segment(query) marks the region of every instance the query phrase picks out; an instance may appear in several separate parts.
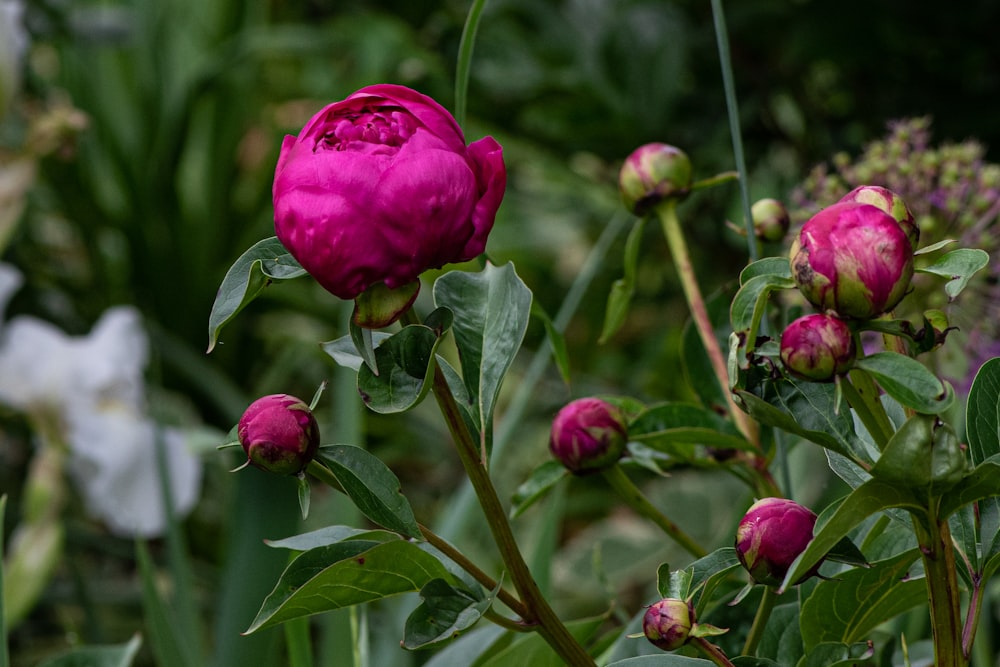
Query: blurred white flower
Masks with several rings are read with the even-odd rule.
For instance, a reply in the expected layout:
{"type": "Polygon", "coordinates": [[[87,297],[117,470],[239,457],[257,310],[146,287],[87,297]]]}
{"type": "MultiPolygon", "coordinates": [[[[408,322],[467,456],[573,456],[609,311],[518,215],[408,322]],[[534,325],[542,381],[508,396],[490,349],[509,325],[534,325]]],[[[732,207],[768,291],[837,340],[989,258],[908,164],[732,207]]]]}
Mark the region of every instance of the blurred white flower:
{"type": "MultiPolygon", "coordinates": [[[[70,473],[79,488],[89,511],[102,519],[113,532],[124,535],[155,536],[165,531],[167,520],[158,464],[158,446],[162,451],[170,481],[169,492],[175,514],[184,516],[197,501],[201,475],[200,460],[190,452],[183,432],[161,427],[146,414],[144,372],[148,359],[148,341],[137,310],[128,306],[108,309],[87,336],[71,337],[47,322],[21,315],[0,328],[0,401],[41,419],[58,418],[70,453],[70,473]]],[[[0,264],[0,315],[20,276],[13,280],[10,268],[0,264]]]]}

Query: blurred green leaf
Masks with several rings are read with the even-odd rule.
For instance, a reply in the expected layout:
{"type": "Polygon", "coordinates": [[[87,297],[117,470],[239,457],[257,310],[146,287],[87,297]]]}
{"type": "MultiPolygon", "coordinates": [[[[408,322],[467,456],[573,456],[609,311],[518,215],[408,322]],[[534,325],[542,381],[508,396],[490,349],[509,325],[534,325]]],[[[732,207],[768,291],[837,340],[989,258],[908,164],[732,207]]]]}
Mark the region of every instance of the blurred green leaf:
{"type": "Polygon", "coordinates": [[[133,662],[140,649],[142,641],[140,635],[135,635],[128,642],[119,645],[105,646],[88,646],[75,649],[67,653],[45,660],[37,665],[40,667],[129,667],[133,662]]]}
{"type": "Polygon", "coordinates": [[[620,329],[627,317],[631,301],[634,294],[641,241],[647,218],[640,218],[632,228],[626,240],[623,260],[624,270],[623,277],[614,281],[608,296],[602,329],[598,342],[603,344],[620,329]]]}
{"type": "Polygon", "coordinates": [[[664,654],[660,655],[652,655],[632,657],[617,661],[608,664],[607,667],[705,667],[715,665],[711,661],[699,658],[694,658],[672,654],[664,654]]]}
{"type": "Polygon", "coordinates": [[[441,339],[441,334],[424,325],[408,325],[379,344],[375,351],[375,360],[380,373],[376,376],[369,364],[362,365],[358,372],[358,390],[365,405],[375,412],[382,414],[403,412],[417,405],[426,396],[433,379],[434,354],[441,339]]]}
{"type": "Polygon", "coordinates": [[[423,601],[407,618],[402,646],[407,649],[413,650],[456,638],[460,633],[476,624],[493,602],[494,594],[477,596],[463,589],[456,587],[441,579],[433,579],[421,588],[420,595],[423,601]]]}
{"type": "Polygon", "coordinates": [[[857,667],[860,660],[871,656],[871,648],[864,642],[852,645],[838,642],[822,642],[813,647],[796,667],[857,667]]]}
{"type": "Polygon", "coordinates": [[[303,552],[290,562],[245,634],[249,634],[291,619],[380,599],[408,592],[416,592],[432,579],[439,578],[454,581],[439,560],[412,542],[401,540],[378,542],[363,540],[350,540],[303,552]]]}
{"type": "Polygon", "coordinates": [[[808,652],[824,641],[851,644],[866,639],[875,628],[890,619],[926,601],[926,587],[922,577],[911,577],[908,573],[920,554],[914,549],[887,560],[874,563],[870,568],[858,568],[838,574],[836,580],[821,581],[802,605],[800,620],[803,639],[808,652]]]}
{"type": "MultiPolygon", "coordinates": [[[[338,365],[358,372],[365,361],[359,353],[355,341],[351,335],[347,335],[321,344],[321,349],[333,359],[338,365]]],[[[377,347],[392,335],[388,332],[380,331],[373,331],[372,336],[373,344],[377,347]]]]}
{"type": "Polygon", "coordinates": [[[788,274],[787,262],[783,264],[769,260],[761,260],[744,269],[744,274],[752,276],[742,285],[732,301],[730,312],[730,318],[733,330],[743,338],[744,344],[749,350],[754,348],[758,330],[766,308],[769,295],[774,290],[794,288],[794,283],[788,274]],[[746,272],[762,262],[766,262],[759,270],[779,271],[776,273],[757,273],[756,269],[746,272]]]}
{"type": "MultiPolygon", "coordinates": [[[[8,636],[8,628],[6,616],[6,610],[5,599],[6,593],[4,565],[0,562],[0,667],[8,667],[10,663],[8,636]]],[[[5,493],[0,496],[0,526],[6,525],[6,512],[8,496],[5,493]]],[[[4,531],[0,529],[0,554],[6,554],[6,549],[4,535],[4,531]]]]}
{"type": "Polygon", "coordinates": [[[477,665],[482,661],[484,656],[510,644],[514,637],[513,633],[493,624],[483,624],[462,635],[436,653],[425,663],[425,667],[468,667],[477,665]]]}
{"type": "Polygon", "coordinates": [[[973,249],[964,248],[951,251],[939,258],[932,264],[928,266],[915,268],[915,272],[929,273],[950,279],[945,285],[945,290],[950,299],[956,298],[967,285],[970,279],[979,271],[987,266],[989,262],[989,254],[981,249],[973,249]]]}
{"type": "Polygon", "coordinates": [[[948,409],[952,404],[955,392],[923,364],[915,359],[895,352],[883,351],[858,359],[855,366],[866,371],[876,380],[883,390],[903,405],[918,412],[938,414],[948,409]]]}
{"type": "Polygon", "coordinates": [[[321,449],[318,458],[326,464],[357,508],[369,519],[376,524],[414,538],[422,538],[421,533],[408,500],[402,495],[398,478],[382,461],[362,448],[351,445],[334,445],[321,449]]]}
{"type": "Polygon", "coordinates": [[[280,243],[276,237],[271,237],[258,242],[240,256],[226,274],[219,289],[209,317],[209,353],[215,347],[220,330],[227,323],[265,288],[275,280],[288,280],[306,275],[305,271],[280,243]]]}
{"type": "Polygon", "coordinates": [[[179,626],[173,622],[173,614],[168,605],[163,599],[157,587],[157,577],[154,565],[144,542],[136,541],[136,558],[142,586],[142,600],[145,624],[150,641],[150,648],[158,663],[162,665],[200,665],[203,657],[193,654],[194,643],[178,635],[179,626]]]}
{"type": "MultiPolygon", "coordinates": [[[[688,318],[684,325],[681,335],[681,358],[686,380],[704,406],[724,412],[728,409],[727,399],[728,389],[722,387],[706,352],[699,331],[692,318],[688,318]]],[[[720,348],[724,350],[729,346],[729,334],[730,330],[729,313],[732,294],[722,291],[710,297],[706,305],[709,318],[719,342],[720,348]]]]}
{"type": "Polygon", "coordinates": [[[553,358],[564,382],[569,385],[570,377],[569,358],[565,338],[555,325],[553,321],[537,301],[532,301],[531,313],[542,322],[553,354],[553,358]]]}
{"type": "Polygon", "coordinates": [[[469,409],[476,426],[476,432],[486,452],[491,449],[493,413],[503,379],[521,345],[529,319],[532,293],[517,275],[513,264],[509,263],[499,267],[489,264],[479,273],[451,271],[436,279],[433,290],[436,306],[450,308],[454,314],[453,332],[459,352],[463,381],[469,401],[469,409]]]}
{"type": "Polygon", "coordinates": [[[549,460],[536,467],[529,476],[518,488],[515,492],[512,499],[512,506],[510,510],[510,518],[516,518],[537,501],[544,497],[558,483],[570,474],[568,470],[559,461],[549,460]]]}
{"type": "MultiPolygon", "coordinates": [[[[513,665],[522,665],[534,667],[564,667],[565,663],[537,633],[520,634],[505,648],[490,655],[481,661],[476,663],[476,667],[509,667],[513,665]]],[[[572,636],[585,647],[606,619],[605,615],[567,622],[566,626],[572,636]]]]}
{"type": "MultiPolygon", "coordinates": [[[[1000,453],[1000,357],[985,362],[977,372],[970,389],[966,409],[966,434],[973,463],[978,466],[1000,453]]],[[[979,497],[978,511],[979,515],[979,533],[982,537],[983,561],[1000,556],[1000,498],[992,497],[1000,494],[999,492],[979,497]]],[[[981,484],[989,479],[983,479],[978,470],[971,475],[981,484]]],[[[969,486],[969,480],[962,486],[969,486]]]]}
{"type": "Polygon", "coordinates": [[[804,650],[799,621],[799,605],[797,601],[774,606],[758,647],[758,654],[771,656],[782,665],[796,665],[804,654],[804,650]]]}
{"type": "Polygon", "coordinates": [[[790,567],[783,584],[783,588],[805,576],[828,552],[856,526],[869,516],[884,509],[895,507],[923,511],[923,507],[908,490],[873,479],[855,489],[848,495],[825,523],[818,522],[812,540],[790,567]]]}
{"type": "Polygon", "coordinates": [[[640,442],[651,448],[686,459],[692,458],[690,451],[677,449],[676,444],[701,445],[725,449],[754,450],[754,446],[741,436],[733,424],[713,411],[692,404],[671,402],[652,406],[631,422],[628,429],[629,439],[640,442]]]}
{"type": "Polygon", "coordinates": [[[281,548],[299,551],[307,551],[311,549],[353,539],[360,539],[368,541],[383,542],[399,539],[399,534],[390,531],[361,529],[342,525],[332,525],[308,532],[277,540],[265,540],[266,544],[273,548],[281,548]]]}

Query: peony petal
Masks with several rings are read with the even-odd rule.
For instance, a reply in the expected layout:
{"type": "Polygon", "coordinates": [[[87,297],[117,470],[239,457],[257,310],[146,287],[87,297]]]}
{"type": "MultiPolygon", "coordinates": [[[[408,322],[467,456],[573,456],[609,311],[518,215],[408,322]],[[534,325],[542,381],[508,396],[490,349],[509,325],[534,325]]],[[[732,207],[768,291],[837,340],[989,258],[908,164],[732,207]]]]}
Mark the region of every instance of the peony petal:
{"type": "Polygon", "coordinates": [[[474,210],[472,220],[474,231],[463,252],[466,259],[470,259],[484,252],[488,236],[495,222],[496,215],[505,193],[506,183],[506,172],[502,148],[492,137],[485,137],[469,145],[468,150],[469,159],[473,166],[480,189],[480,198],[474,210]]]}

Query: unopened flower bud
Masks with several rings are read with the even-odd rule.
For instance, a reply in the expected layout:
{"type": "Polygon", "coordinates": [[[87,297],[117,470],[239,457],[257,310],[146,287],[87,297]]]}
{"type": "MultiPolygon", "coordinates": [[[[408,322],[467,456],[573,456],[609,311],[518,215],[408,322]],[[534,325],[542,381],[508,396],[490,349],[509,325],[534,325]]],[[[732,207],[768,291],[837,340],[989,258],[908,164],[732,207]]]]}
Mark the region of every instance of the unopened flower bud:
{"type": "Polygon", "coordinates": [[[646,638],[654,645],[662,650],[669,651],[675,650],[687,643],[694,623],[694,613],[689,603],[683,600],[674,598],[667,598],[661,600],[648,608],[643,618],[643,632],[646,638]]]}
{"type": "Polygon", "coordinates": [[[792,277],[804,297],[818,308],[825,311],[832,310],[843,318],[870,319],[892,309],[907,293],[913,273],[913,250],[909,240],[896,220],[876,206],[851,202],[840,202],[820,211],[805,223],[792,245],[790,255],[792,277]]]}
{"type": "Polygon", "coordinates": [[[764,198],[754,203],[751,208],[751,217],[753,222],[755,235],[762,241],[773,242],[778,242],[782,240],[789,229],[790,221],[789,213],[783,203],[773,198],[764,198]]]}
{"type": "MultiPolygon", "coordinates": [[[[735,545],[738,558],[755,582],[762,584],[776,586],[782,583],[791,565],[811,541],[817,516],[807,508],[787,499],[770,497],[759,500],[751,506],[739,524],[737,531],[735,545]]],[[[813,575],[820,565],[818,565],[801,580],[813,575]]]]}
{"type": "Polygon", "coordinates": [[[894,192],[881,186],[865,185],[856,188],[840,199],[841,202],[853,202],[874,205],[887,213],[895,219],[909,239],[913,248],[917,248],[919,237],[919,228],[912,214],[902,198],[894,192]]]}
{"type": "Polygon", "coordinates": [[[662,200],[672,197],[683,197],[687,195],[692,182],[692,168],[690,160],[684,152],[673,146],[661,143],[650,143],[637,148],[626,159],[619,173],[619,188],[624,202],[629,211],[638,216],[643,216],[662,200]]]}
{"type": "Polygon", "coordinates": [[[550,437],[550,449],[554,457],[572,472],[580,474],[605,468],[614,464],[623,455],[627,442],[627,427],[625,415],[618,407],[598,398],[582,398],[571,402],[562,408],[553,421],[550,437]]]}
{"type": "Polygon", "coordinates": [[[237,430],[238,438],[248,458],[249,463],[262,470],[279,474],[295,475],[302,471],[314,457],[319,447],[320,439],[318,424],[308,405],[300,399],[286,394],[274,394],[257,399],[245,411],[239,422],[237,430]]]}
{"type": "Polygon", "coordinates": [[[825,314],[811,314],[799,318],[790,323],[782,333],[780,345],[780,357],[786,368],[795,376],[814,381],[828,381],[849,370],[855,359],[855,343],[851,331],[845,322],[837,317],[825,314]]]}

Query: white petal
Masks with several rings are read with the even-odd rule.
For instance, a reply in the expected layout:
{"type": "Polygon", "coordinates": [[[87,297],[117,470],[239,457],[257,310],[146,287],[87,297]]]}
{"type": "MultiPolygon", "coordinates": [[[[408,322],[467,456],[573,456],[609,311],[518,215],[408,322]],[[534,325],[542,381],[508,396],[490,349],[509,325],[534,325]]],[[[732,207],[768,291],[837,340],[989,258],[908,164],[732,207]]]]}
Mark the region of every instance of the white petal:
{"type": "MultiPolygon", "coordinates": [[[[8,302],[15,292],[19,289],[23,282],[23,276],[20,271],[11,265],[0,262],[0,322],[2,322],[3,316],[8,302]]],[[[0,328],[2,328],[2,323],[0,323],[0,328]]]]}
{"type": "Polygon", "coordinates": [[[71,386],[76,360],[76,349],[71,338],[57,328],[46,322],[32,317],[23,316],[13,319],[0,335],[0,401],[20,409],[27,409],[48,405],[61,406],[73,390],[71,386]]]}

